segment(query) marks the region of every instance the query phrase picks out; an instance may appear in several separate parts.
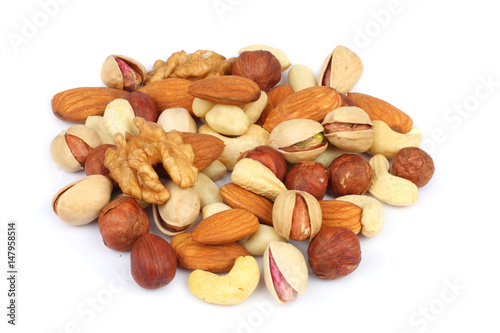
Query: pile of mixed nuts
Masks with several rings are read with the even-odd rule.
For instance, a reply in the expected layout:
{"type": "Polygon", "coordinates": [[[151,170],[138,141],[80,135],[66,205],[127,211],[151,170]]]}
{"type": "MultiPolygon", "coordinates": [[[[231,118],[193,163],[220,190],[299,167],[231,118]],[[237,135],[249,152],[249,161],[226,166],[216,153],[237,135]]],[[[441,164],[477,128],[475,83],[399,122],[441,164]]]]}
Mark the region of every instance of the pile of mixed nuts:
{"type": "Polygon", "coordinates": [[[69,172],[85,171],[86,176],[64,187],[52,199],[53,212],[62,220],[73,225],[84,225],[96,220],[105,246],[118,251],[131,251],[131,275],[141,287],[151,289],[164,287],[174,279],[178,265],[191,271],[187,282],[193,294],[206,302],[228,305],[241,303],[254,291],[263,275],[268,292],[280,303],[291,302],[306,291],[309,268],[321,279],[336,279],[352,273],[362,260],[358,233],[366,237],[375,237],[384,227],[383,205],[408,206],[418,202],[418,188],[427,184],[435,172],[432,158],[419,147],[423,137],[407,114],[379,98],[351,91],[361,77],[364,68],[359,57],[346,47],[337,46],[321,65],[317,79],[309,67],[291,63],[283,51],[265,45],[253,45],[239,50],[238,56],[229,59],[212,51],[199,50],[191,54],[182,51],[174,53],[165,61],[157,60],[150,71],[133,58],[114,55],[107,57],[101,69],[101,78],[106,87],[74,88],[56,94],[52,100],[52,109],[57,118],[76,123],[55,137],[50,146],[51,157],[59,167],[69,172]],[[154,221],[164,237],[151,233],[147,210],[151,210],[154,221]],[[294,242],[308,242],[307,261],[294,242]],[[229,173],[231,181],[220,187],[215,183],[229,173]],[[263,256],[261,268],[254,256],[263,256]],[[285,74],[287,83],[279,84],[285,74]],[[336,199],[324,199],[327,193],[336,199]]]}

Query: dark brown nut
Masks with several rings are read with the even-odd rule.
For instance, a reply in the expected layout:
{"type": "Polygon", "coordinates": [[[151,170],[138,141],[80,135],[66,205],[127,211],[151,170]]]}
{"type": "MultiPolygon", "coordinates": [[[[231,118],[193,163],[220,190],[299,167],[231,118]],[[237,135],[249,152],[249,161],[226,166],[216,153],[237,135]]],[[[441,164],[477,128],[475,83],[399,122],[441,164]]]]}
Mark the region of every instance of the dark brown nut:
{"type": "Polygon", "coordinates": [[[133,91],[125,96],[124,99],[128,101],[132,108],[134,112],[135,116],[144,118],[145,120],[153,122],[157,122],[159,116],[157,107],[155,101],[147,94],[141,91],[133,91]]]}
{"type": "Polygon", "coordinates": [[[373,174],[372,169],[366,160],[361,156],[357,154],[342,154],[342,155],[333,160],[328,169],[329,176],[328,181],[328,188],[331,194],[335,197],[354,194],[357,195],[365,194],[370,186],[373,174]]]}
{"type": "Polygon", "coordinates": [[[250,150],[245,151],[239,156],[238,161],[244,158],[250,158],[255,160],[261,163],[271,170],[281,182],[285,179],[287,167],[286,162],[282,155],[276,150],[268,146],[258,146],[250,150]]]}
{"type": "Polygon", "coordinates": [[[341,227],[323,228],[312,240],[308,247],[308,259],[310,267],[318,277],[328,279],[336,279],[347,275],[353,272],[358,266],[361,260],[361,251],[359,239],[351,230],[341,227]]]}
{"type": "Polygon", "coordinates": [[[135,198],[124,196],[112,201],[104,207],[99,215],[98,220],[99,229],[104,243],[109,248],[119,251],[129,251],[137,239],[144,234],[149,232],[150,229],[148,217],[144,210],[139,204],[135,198]]]}
{"type": "Polygon", "coordinates": [[[433,175],[435,170],[434,162],[430,155],[421,149],[416,147],[407,147],[400,150],[395,157],[392,164],[391,173],[396,176],[409,180],[419,187],[423,187],[429,182],[433,175]]]}
{"type": "Polygon", "coordinates": [[[328,184],[328,175],[326,169],[321,163],[314,161],[302,161],[289,170],[284,183],[287,189],[292,190],[298,190],[307,192],[314,196],[318,201],[323,199],[326,193],[328,184]]]}
{"type": "Polygon", "coordinates": [[[109,170],[104,166],[104,162],[105,154],[106,150],[111,147],[115,147],[115,145],[109,144],[102,144],[91,151],[88,155],[85,165],[84,169],[87,176],[97,174],[103,175],[105,176],[114,182],[114,181],[109,174],[109,170]]]}
{"type": "Polygon", "coordinates": [[[138,285],[146,289],[156,289],[168,285],[175,277],[177,266],[177,259],[174,251],[171,245],[163,238],[154,234],[146,233],[137,239],[134,244],[131,251],[131,271],[134,279],[138,285]]]}
{"type": "Polygon", "coordinates": [[[248,78],[255,82],[259,86],[262,91],[267,92],[281,80],[281,66],[279,61],[271,52],[262,50],[256,51],[246,51],[241,53],[235,60],[232,67],[232,74],[248,78]]]}

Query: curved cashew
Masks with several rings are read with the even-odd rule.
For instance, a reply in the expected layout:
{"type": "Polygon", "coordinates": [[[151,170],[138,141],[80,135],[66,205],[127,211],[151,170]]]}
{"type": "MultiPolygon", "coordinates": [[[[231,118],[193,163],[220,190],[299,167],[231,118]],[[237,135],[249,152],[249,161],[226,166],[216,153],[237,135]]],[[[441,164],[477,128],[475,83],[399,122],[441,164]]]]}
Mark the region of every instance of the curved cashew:
{"type": "Polygon", "coordinates": [[[260,278],[260,270],[257,261],[251,256],[241,256],[236,259],[233,267],[228,274],[221,276],[210,272],[197,269],[192,272],[188,278],[188,284],[189,288],[194,295],[200,299],[209,303],[224,305],[232,305],[239,304],[251,295],[258,285],[260,278]]]}
{"type": "Polygon", "coordinates": [[[373,171],[372,181],[368,192],[381,201],[394,206],[408,206],[417,202],[418,198],[418,189],[416,185],[410,181],[406,179],[392,175],[388,172],[389,168],[389,162],[385,156],[378,154],[369,159],[369,163],[373,171]]]}
{"type": "Polygon", "coordinates": [[[382,205],[377,199],[363,195],[347,195],[336,198],[336,200],[340,200],[350,202],[357,205],[362,209],[362,213],[361,220],[362,228],[361,232],[364,236],[369,237],[373,237],[377,235],[382,229],[385,223],[385,219],[382,205]]]}
{"type": "Polygon", "coordinates": [[[422,135],[419,129],[415,127],[409,132],[405,134],[402,134],[394,131],[384,122],[380,120],[372,120],[374,133],[373,143],[368,152],[373,155],[380,154],[384,155],[387,158],[394,158],[399,150],[405,147],[416,147],[420,146],[422,139],[422,135]]]}

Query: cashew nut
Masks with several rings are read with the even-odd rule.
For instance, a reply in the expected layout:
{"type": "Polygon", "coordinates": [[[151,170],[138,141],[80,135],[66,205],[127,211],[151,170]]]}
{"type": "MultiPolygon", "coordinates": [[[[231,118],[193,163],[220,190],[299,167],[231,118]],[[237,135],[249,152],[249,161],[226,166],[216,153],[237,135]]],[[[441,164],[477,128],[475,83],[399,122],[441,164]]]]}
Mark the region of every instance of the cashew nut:
{"type": "Polygon", "coordinates": [[[230,272],[225,275],[221,276],[210,272],[197,269],[192,272],[188,278],[188,284],[189,288],[194,295],[205,302],[222,305],[232,305],[239,304],[251,295],[258,285],[260,278],[260,272],[259,265],[253,256],[242,256],[237,258],[230,272]]]}
{"type": "Polygon", "coordinates": [[[286,239],[278,235],[274,227],[268,225],[260,224],[257,231],[251,235],[245,238],[238,241],[238,243],[244,247],[252,255],[256,256],[260,256],[264,254],[265,250],[271,240],[286,242],[286,239]]]}
{"type": "Polygon", "coordinates": [[[405,134],[402,134],[394,131],[384,122],[380,120],[372,120],[374,133],[372,145],[368,151],[371,155],[381,154],[388,158],[394,158],[399,150],[405,147],[416,147],[420,146],[422,139],[422,135],[419,129],[415,127],[409,132],[405,134]]]}
{"type": "Polygon", "coordinates": [[[373,172],[372,182],[368,191],[375,197],[381,201],[394,206],[408,206],[417,202],[418,198],[418,187],[412,182],[406,179],[392,175],[388,172],[389,168],[389,162],[385,156],[378,154],[369,159],[369,163],[373,172]]]}
{"type": "Polygon", "coordinates": [[[385,219],[382,205],[377,199],[364,195],[347,195],[336,198],[335,200],[340,200],[350,202],[357,205],[362,209],[362,213],[361,220],[362,228],[361,232],[364,236],[369,237],[373,237],[377,235],[382,229],[385,223],[385,219]]]}

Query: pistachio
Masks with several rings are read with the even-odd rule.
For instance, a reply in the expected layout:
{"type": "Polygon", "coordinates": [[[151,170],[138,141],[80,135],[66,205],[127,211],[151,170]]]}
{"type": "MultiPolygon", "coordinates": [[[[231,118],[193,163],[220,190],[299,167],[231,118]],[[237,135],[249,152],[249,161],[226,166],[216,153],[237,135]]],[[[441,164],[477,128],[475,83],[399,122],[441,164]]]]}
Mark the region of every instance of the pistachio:
{"type": "Polygon", "coordinates": [[[304,294],[307,288],[308,272],[307,264],[303,255],[294,245],[286,242],[271,240],[263,254],[263,275],[266,286],[271,296],[277,300],[281,304],[295,301],[298,293],[304,294]]]}
{"type": "Polygon", "coordinates": [[[85,122],[85,125],[93,129],[98,135],[101,140],[102,145],[103,144],[110,144],[114,145],[115,143],[113,137],[108,131],[105,126],[103,116],[88,116],[85,122]]]}
{"type": "Polygon", "coordinates": [[[107,105],[103,116],[104,120],[104,124],[109,133],[113,136],[118,133],[121,133],[125,137],[127,132],[132,135],[138,135],[139,131],[133,121],[135,117],[135,114],[130,104],[127,100],[123,99],[115,99],[107,105]]]}
{"type": "Polygon", "coordinates": [[[138,61],[129,57],[118,55],[111,55],[107,57],[102,66],[101,73],[101,79],[105,85],[111,88],[121,89],[129,91],[134,91],[142,84],[145,79],[147,71],[145,67],[138,61]]]}
{"type": "Polygon", "coordinates": [[[313,160],[319,156],[327,149],[327,143],[324,139],[323,132],[324,128],[319,122],[308,119],[292,119],[281,123],[274,128],[270,134],[269,139],[269,146],[279,151],[288,162],[293,164],[306,160],[313,160]]]}
{"type": "Polygon", "coordinates": [[[345,94],[353,88],[359,80],[363,71],[363,65],[358,55],[346,47],[339,45],[326,57],[320,68],[318,76],[318,85],[328,86],[333,88],[342,94],[345,94]]]}
{"type": "Polygon", "coordinates": [[[182,189],[172,181],[168,181],[165,185],[170,194],[170,199],[163,204],[159,205],[153,205],[153,214],[154,220],[158,228],[165,234],[171,236],[186,231],[197,219],[200,213],[200,206],[201,208],[200,198],[196,190],[193,187],[182,189]]]}
{"type": "Polygon", "coordinates": [[[82,225],[90,223],[96,219],[103,208],[110,202],[110,198],[113,187],[111,180],[102,175],[90,175],[69,184],[56,193],[52,200],[52,208],[55,214],[59,216],[64,221],[73,225],[82,225]]]}
{"type": "Polygon", "coordinates": [[[350,106],[352,107],[347,106],[343,107],[340,107],[328,113],[322,123],[325,129],[325,135],[330,143],[343,150],[361,153],[367,151],[371,146],[373,142],[374,132],[372,123],[369,116],[365,111],[358,107],[350,106]]]}
{"type": "Polygon", "coordinates": [[[51,155],[55,163],[65,171],[74,172],[82,170],[87,157],[91,150],[101,145],[101,141],[97,133],[91,128],[85,125],[79,124],[70,127],[56,136],[51,143],[50,148],[51,155]]]}

